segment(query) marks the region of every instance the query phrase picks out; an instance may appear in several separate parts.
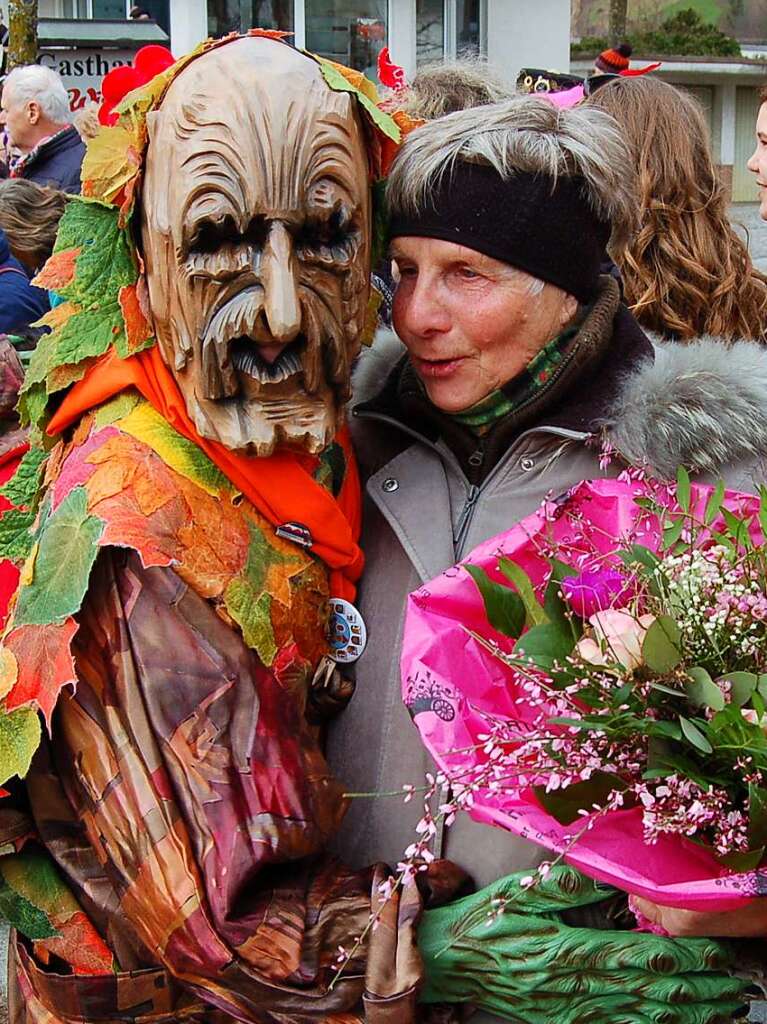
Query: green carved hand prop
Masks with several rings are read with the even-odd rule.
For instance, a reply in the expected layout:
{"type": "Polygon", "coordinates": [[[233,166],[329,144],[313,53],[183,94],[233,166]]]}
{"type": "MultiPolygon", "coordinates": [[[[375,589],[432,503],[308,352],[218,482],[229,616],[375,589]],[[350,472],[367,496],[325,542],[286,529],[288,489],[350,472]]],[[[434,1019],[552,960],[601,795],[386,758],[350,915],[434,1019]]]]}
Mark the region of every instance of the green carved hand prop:
{"type": "Polygon", "coordinates": [[[560,920],[557,912],[600,902],[613,894],[568,866],[558,866],[530,890],[519,885],[524,873],[508,876],[477,893],[425,914],[417,938],[426,967],[426,985],[421,997],[424,1002],[468,1002],[513,1021],[547,1024],[708,1024],[728,1020],[742,1005],[742,983],[724,973],[732,954],[724,944],[706,939],[673,939],[642,933],[569,927],[560,920]],[[503,901],[504,911],[493,920],[487,920],[495,901],[503,901]]]}

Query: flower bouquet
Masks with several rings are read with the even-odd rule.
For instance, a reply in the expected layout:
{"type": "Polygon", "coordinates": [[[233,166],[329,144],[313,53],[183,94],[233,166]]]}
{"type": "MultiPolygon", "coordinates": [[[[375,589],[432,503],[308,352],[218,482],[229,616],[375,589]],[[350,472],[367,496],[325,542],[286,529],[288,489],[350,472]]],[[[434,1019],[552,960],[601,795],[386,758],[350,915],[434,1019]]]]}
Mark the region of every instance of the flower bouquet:
{"type": "Polygon", "coordinates": [[[767,498],[693,484],[682,470],[673,486],[649,480],[638,472],[583,484],[485,545],[409,598],[403,652],[403,695],[421,735],[452,791],[441,812],[450,818],[463,807],[477,820],[505,827],[549,849],[594,878],[661,903],[696,910],[731,910],[767,889],[767,498]]]}

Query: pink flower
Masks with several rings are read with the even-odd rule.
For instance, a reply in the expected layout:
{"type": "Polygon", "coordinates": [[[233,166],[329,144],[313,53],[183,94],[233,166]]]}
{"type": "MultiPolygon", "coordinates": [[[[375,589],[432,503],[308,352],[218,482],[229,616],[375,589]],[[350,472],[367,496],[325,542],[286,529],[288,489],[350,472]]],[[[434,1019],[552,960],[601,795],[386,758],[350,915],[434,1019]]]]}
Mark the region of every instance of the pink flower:
{"type": "Polygon", "coordinates": [[[594,638],[584,637],[577,644],[575,650],[584,661],[594,665],[609,665],[618,664],[631,672],[642,663],[642,644],[648,629],[655,620],[655,616],[647,614],[637,617],[628,612],[612,609],[595,613],[588,620],[593,629],[594,638]]]}
{"type": "Polygon", "coordinates": [[[596,571],[584,571],[576,576],[566,577],[561,584],[562,593],[570,608],[583,619],[587,619],[596,613],[613,608],[622,608],[629,602],[635,589],[630,581],[618,571],[613,569],[603,569],[596,571]]]}

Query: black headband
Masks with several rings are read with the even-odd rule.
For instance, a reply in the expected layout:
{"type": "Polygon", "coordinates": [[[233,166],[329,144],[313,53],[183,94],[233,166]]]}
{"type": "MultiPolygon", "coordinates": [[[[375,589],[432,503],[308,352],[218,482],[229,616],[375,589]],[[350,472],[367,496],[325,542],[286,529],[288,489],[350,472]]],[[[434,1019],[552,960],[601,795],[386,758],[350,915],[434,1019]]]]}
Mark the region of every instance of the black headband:
{"type": "Polygon", "coordinates": [[[593,298],[611,229],[609,224],[597,218],[585,198],[582,179],[559,175],[555,183],[547,176],[518,172],[505,181],[491,165],[457,162],[452,173],[446,173],[432,193],[427,207],[415,215],[394,212],[390,226],[390,237],[403,236],[429,237],[457,243],[507,263],[540,279],[551,283],[585,303],[593,298]]]}

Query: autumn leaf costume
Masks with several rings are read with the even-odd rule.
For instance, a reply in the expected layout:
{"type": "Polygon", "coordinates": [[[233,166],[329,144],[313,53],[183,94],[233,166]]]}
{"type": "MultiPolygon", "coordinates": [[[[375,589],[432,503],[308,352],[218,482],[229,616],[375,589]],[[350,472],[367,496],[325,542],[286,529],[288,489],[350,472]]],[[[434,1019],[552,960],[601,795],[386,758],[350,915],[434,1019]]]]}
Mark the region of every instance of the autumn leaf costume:
{"type": "MultiPolygon", "coordinates": [[[[253,416],[253,398],[276,386],[284,404],[291,363],[260,365],[261,385],[233,376],[243,337],[211,337],[193,405],[181,368],[196,365],[190,347],[170,363],[163,347],[156,258],[138,254],[139,198],[152,118],[187,68],[178,114],[204,134],[206,124],[205,65],[231,53],[231,67],[287,60],[312,78],[311,90],[365,137],[371,178],[379,177],[400,129],[377,109],[361,76],[299,54],[275,39],[238,38],[205,45],[123,100],[118,121],[93,140],[84,167],[84,196],[68,203],[54,254],[38,280],[64,300],[46,317],[50,329],[32,358],[20,405],[32,445],[3,493],[14,506],[0,518],[0,550],[22,570],[0,649],[0,772],[9,794],[0,807],[0,912],[12,922],[10,1011],[14,1024],[90,1021],[264,1020],[410,1020],[420,968],[413,933],[419,903],[411,893],[388,902],[377,931],[363,941],[338,983],[331,988],[338,946],[363,933],[383,869],[353,874],[321,852],[344,811],[341,787],[331,778],[305,713],[310,682],[327,657],[328,597],[351,597],[359,571],[359,485],[346,433],[336,425],[321,445],[280,448],[262,455],[225,445],[215,430],[218,399],[233,431],[253,416]],[[312,546],[301,546],[280,534],[297,522],[312,546]]],[[[288,316],[268,304],[277,244],[302,245],[301,304],[306,311],[314,284],[328,310],[334,305],[333,262],[346,260],[335,348],[310,365],[311,334],[302,335],[304,377],[317,373],[314,393],[338,397],[367,313],[367,273],[353,277],[354,259],[369,260],[363,220],[370,211],[368,182],[345,236],[321,205],[334,186],[320,183],[318,242],[301,228],[286,243],[282,215],[259,214],[264,281],[246,280],[241,303],[257,298],[271,330],[285,333],[288,316]]],[[[221,287],[222,270],[210,267],[210,248],[192,241],[183,255],[195,291],[221,287]]],[[[163,207],[148,172],[141,201],[163,207]]],[[[243,228],[229,249],[256,244],[243,228]]],[[[253,315],[257,342],[265,344],[263,320],[253,315]]],[[[174,127],[173,144],[186,145],[186,128],[174,127]]],[[[228,303],[238,265],[225,276],[228,303]]]]}

